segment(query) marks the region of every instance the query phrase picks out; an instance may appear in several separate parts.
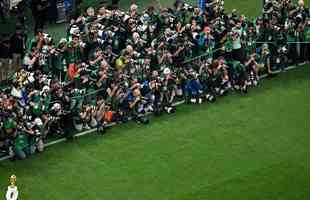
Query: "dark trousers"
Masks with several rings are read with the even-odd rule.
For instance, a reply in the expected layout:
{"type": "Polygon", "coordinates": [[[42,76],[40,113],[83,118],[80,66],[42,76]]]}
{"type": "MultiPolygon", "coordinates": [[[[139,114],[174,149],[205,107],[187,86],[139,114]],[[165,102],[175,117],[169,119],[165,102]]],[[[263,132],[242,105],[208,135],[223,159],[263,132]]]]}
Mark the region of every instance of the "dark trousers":
{"type": "Polygon", "coordinates": [[[290,43],[292,44],[289,44],[288,50],[289,54],[288,52],[289,58],[289,65],[296,65],[298,63],[298,59],[297,48],[295,43],[290,43]]]}
{"type": "Polygon", "coordinates": [[[307,43],[306,46],[305,55],[306,61],[310,61],[310,43],[307,43]]]}
{"type": "Polygon", "coordinates": [[[119,0],[112,0],[112,5],[116,5],[117,7],[119,0]]]}
{"type": "Polygon", "coordinates": [[[5,21],[5,18],[4,9],[0,4],[0,17],[3,22],[5,21]]]}
{"type": "Polygon", "coordinates": [[[310,60],[310,44],[308,43],[305,43],[301,44],[301,60],[302,62],[306,62],[310,60]]]}
{"type": "Polygon", "coordinates": [[[239,48],[241,49],[233,49],[232,52],[232,56],[234,60],[239,61],[242,63],[244,63],[245,59],[245,53],[243,48],[239,48]]]}
{"type": "Polygon", "coordinates": [[[45,13],[43,12],[33,12],[34,22],[35,22],[34,31],[36,32],[38,30],[43,30],[45,21],[45,13]]]}
{"type": "Polygon", "coordinates": [[[118,7],[119,0],[112,0],[112,7],[113,9],[117,9],[118,7]]]}

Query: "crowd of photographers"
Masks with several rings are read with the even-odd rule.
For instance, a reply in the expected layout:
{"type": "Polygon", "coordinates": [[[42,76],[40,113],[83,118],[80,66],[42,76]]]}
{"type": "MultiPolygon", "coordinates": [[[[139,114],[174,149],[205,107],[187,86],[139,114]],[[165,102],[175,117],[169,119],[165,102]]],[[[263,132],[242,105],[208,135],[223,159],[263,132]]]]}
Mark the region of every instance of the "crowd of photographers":
{"type": "MultiPolygon", "coordinates": [[[[233,91],[245,95],[249,88],[259,84],[259,75],[266,72],[271,78],[276,70],[285,70],[289,65],[310,61],[310,36],[309,11],[301,0],[295,6],[290,0],[275,0],[266,2],[261,16],[252,21],[234,11],[228,14],[224,12],[223,1],[216,1],[206,4],[204,11],[197,7],[193,7],[177,0],[173,8],[157,10],[151,6],[143,12],[138,12],[137,4],[132,4],[128,12],[123,12],[117,9],[108,9],[107,5],[102,5],[97,12],[91,7],[87,8],[83,14],[74,16],[71,20],[66,37],[54,42],[53,37],[38,29],[35,36],[24,49],[22,65],[9,81],[9,87],[3,89],[0,95],[0,120],[1,124],[0,141],[0,150],[22,160],[36,151],[42,152],[44,148],[43,140],[47,138],[72,137],[74,132],[95,128],[101,134],[110,122],[123,123],[131,119],[144,124],[149,122],[146,113],[162,114],[175,112],[174,102],[181,100],[191,103],[215,102],[217,98],[233,91]]],[[[2,43],[0,48],[5,48],[6,43],[2,43]]]]}

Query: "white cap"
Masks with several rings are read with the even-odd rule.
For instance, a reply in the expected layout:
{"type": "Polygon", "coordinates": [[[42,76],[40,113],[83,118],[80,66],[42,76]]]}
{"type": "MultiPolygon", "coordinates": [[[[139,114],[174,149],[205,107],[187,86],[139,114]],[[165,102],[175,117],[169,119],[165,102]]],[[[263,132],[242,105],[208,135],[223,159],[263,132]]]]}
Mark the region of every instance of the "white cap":
{"type": "Polygon", "coordinates": [[[34,121],[34,124],[38,126],[42,126],[43,124],[42,120],[40,118],[36,118],[34,121]]]}
{"type": "Polygon", "coordinates": [[[169,68],[165,68],[163,72],[164,72],[165,75],[167,75],[171,73],[171,70],[169,68]]]}
{"type": "Polygon", "coordinates": [[[46,85],[43,87],[43,91],[47,91],[45,90],[49,91],[50,89],[50,87],[46,85]]]}
{"type": "Polygon", "coordinates": [[[55,103],[52,108],[52,110],[60,110],[61,109],[61,105],[59,103],[55,103]]]}
{"type": "Polygon", "coordinates": [[[59,42],[60,44],[63,43],[67,43],[67,39],[65,38],[61,38],[59,42]]]}
{"type": "Polygon", "coordinates": [[[137,10],[138,8],[139,7],[135,4],[132,4],[130,7],[131,12],[133,10],[137,10]]]}

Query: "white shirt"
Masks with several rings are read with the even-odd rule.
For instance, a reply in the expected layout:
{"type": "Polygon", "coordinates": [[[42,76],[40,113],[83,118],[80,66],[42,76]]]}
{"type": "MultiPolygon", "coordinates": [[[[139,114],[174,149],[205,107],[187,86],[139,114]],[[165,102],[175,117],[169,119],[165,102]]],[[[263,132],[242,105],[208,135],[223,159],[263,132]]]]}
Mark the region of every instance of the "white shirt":
{"type": "Polygon", "coordinates": [[[233,29],[233,31],[236,35],[237,33],[237,37],[234,41],[233,39],[233,49],[240,49],[241,47],[241,36],[242,32],[241,29],[233,29]]]}
{"type": "Polygon", "coordinates": [[[6,200],[17,200],[18,198],[18,190],[16,186],[8,186],[7,192],[6,195],[6,200]]]}

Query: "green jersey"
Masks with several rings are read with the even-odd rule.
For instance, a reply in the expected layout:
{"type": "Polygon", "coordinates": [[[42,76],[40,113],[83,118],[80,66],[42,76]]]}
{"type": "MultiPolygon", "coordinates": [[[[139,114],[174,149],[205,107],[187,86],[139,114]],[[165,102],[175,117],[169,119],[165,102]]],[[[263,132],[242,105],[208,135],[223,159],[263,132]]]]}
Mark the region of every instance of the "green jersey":
{"type": "Polygon", "coordinates": [[[233,48],[233,42],[231,37],[228,37],[226,42],[225,43],[225,48],[226,52],[231,52],[233,48]]]}
{"type": "Polygon", "coordinates": [[[31,39],[27,46],[28,48],[27,47],[27,52],[31,52],[32,49],[37,46],[38,42],[36,38],[32,38],[34,39],[31,39]]]}
{"type": "Polygon", "coordinates": [[[253,38],[249,37],[246,43],[246,47],[245,48],[246,54],[247,56],[251,54],[255,51],[256,47],[256,42],[253,38]]]}
{"type": "Polygon", "coordinates": [[[15,149],[20,150],[21,150],[27,147],[28,145],[28,137],[25,133],[21,133],[17,135],[14,141],[14,145],[15,149]]]}
{"type": "Polygon", "coordinates": [[[78,47],[72,48],[71,48],[67,51],[65,56],[66,60],[66,63],[69,64],[75,64],[78,62],[76,61],[81,61],[82,57],[82,55],[79,45],[78,47]]]}
{"type": "Polygon", "coordinates": [[[233,65],[234,70],[238,73],[241,73],[245,71],[245,67],[242,63],[238,62],[234,62],[233,65]]]}
{"type": "Polygon", "coordinates": [[[53,57],[53,62],[52,60],[53,66],[53,68],[55,68],[59,71],[65,71],[67,68],[67,61],[64,53],[62,52],[57,55],[53,57]]]}

